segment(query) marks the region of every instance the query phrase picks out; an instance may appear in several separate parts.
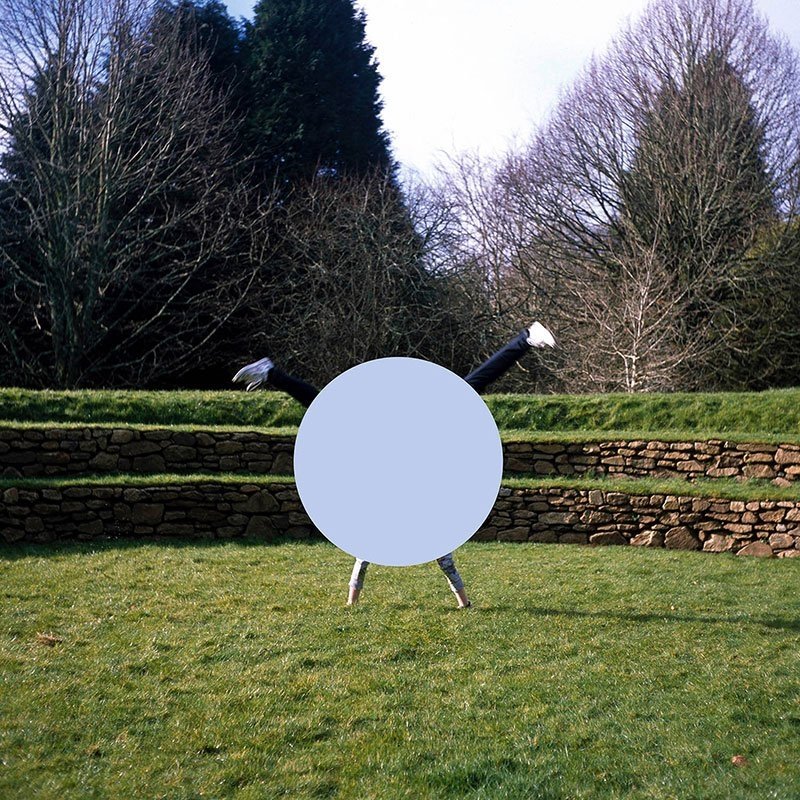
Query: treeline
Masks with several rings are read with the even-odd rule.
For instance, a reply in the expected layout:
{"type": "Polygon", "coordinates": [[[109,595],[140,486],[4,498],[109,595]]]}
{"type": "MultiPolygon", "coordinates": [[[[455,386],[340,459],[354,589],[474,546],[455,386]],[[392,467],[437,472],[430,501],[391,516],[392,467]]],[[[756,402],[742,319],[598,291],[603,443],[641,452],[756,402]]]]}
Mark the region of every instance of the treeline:
{"type": "Polygon", "coordinates": [[[381,115],[378,65],[364,34],[365,19],[349,0],[260,0],[251,23],[236,23],[219,0],[168,2],[120,0],[0,0],[0,310],[0,384],[34,387],[224,387],[237,366],[267,354],[320,385],[357,362],[388,355],[418,355],[463,373],[531,318],[550,324],[563,346],[510,375],[501,387],[529,391],[625,391],[758,388],[800,384],[800,76],[797,55],[754,11],[751,0],[658,0],[587,68],[525,147],[489,164],[468,155],[453,159],[434,181],[401,184],[381,115]]]}

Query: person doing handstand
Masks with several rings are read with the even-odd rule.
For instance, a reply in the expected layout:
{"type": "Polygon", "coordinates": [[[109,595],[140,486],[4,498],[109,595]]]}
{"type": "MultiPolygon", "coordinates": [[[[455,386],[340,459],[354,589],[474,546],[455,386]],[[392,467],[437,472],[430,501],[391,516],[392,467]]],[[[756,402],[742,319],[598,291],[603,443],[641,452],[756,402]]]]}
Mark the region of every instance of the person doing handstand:
{"type": "MultiPolygon", "coordinates": [[[[534,322],[518,334],[477,368],[463,379],[478,393],[498,379],[514,364],[533,348],[555,347],[555,340],[551,332],[539,322],[534,322]]],[[[270,387],[287,393],[305,407],[309,407],[319,393],[317,388],[279,369],[270,358],[263,358],[240,369],[233,378],[233,382],[245,382],[247,391],[270,387]]],[[[452,552],[435,559],[446,576],[450,588],[456,597],[459,608],[468,608],[472,605],[466,592],[463,581],[456,567],[452,552]]],[[[348,605],[357,604],[369,561],[356,558],[349,584],[348,605]]]]}

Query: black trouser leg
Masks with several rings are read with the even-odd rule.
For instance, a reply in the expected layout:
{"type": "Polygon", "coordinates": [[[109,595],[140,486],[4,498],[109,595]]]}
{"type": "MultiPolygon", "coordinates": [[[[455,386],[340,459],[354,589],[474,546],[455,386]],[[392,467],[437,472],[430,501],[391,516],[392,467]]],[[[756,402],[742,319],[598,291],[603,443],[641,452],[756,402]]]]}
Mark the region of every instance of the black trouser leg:
{"type": "Polygon", "coordinates": [[[304,406],[308,407],[320,392],[313,386],[284,372],[278,368],[273,366],[270,370],[268,378],[268,382],[271,387],[287,393],[304,406]]]}
{"type": "Polygon", "coordinates": [[[531,346],[527,343],[528,333],[527,329],[523,329],[517,336],[463,379],[479,393],[493,382],[499,378],[514,364],[530,350],[531,346]]]}
{"type": "MultiPolygon", "coordinates": [[[[524,328],[518,335],[463,379],[479,393],[493,382],[500,378],[505,372],[532,348],[527,342],[528,330],[524,328]]],[[[307,408],[320,392],[315,387],[282,371],[277,367],[273,367],[269,373],[268,383],[273,388],[287,393],[307,408]]]]}

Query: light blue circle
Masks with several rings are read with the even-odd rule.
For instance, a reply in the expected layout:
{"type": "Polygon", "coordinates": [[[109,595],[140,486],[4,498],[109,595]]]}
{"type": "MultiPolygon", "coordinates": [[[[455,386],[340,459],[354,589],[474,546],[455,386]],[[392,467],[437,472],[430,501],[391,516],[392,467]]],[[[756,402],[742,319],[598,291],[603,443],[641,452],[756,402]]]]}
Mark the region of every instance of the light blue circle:
{"type": "Polygon", "coordinates": [[[497,498],[503,467],[502,447],[496,423],[482,398],[462,379],[441,366],[415,358],[384,358],[360,364],[337,377],[322,390],[304,414],[296,439],[294,465],[297,488],[305,510],[318,529],[336,546],[353,556],[381,565],[402,566],[424,563],[444,555],[467,541],[485,521],[497,498]]]}

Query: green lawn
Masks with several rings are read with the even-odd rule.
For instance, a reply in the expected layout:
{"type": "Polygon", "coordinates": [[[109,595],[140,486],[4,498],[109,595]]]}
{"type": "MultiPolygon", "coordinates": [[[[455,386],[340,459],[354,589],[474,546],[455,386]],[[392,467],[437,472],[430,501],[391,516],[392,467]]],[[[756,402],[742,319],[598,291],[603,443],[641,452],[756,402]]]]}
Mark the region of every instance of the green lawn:
{"type": "MultiPolygon", "coordinates": [[[[523,435],[539,432],[572,432],[577,439],[592,439],[596,432],[625,432],[633,439],[653,432],[663,436],[691,434],[698,438],[721,437],[760,439],[775,436],[793,441],[800,439],[800,388],[744,393],[605,394],[601,395],[486,395],[486,401],[500,429],[523,435]]],[[[259,427],[284,429],[299,426],[304,409],[285,394],[273,392],[215,391],[35,391],[7,388],[0,389],[0,420],[24,422],[76,423],[82,425],[114,422],[147,425],[259,427]]]]}
{"type": "Polygon", "coordinates": [[[457,559],[477,607],[460,613],[434,564],[402,569],[371,567],[360,608],[342,607],[351,560],[327,543],[274,545],[233,540],[224,544],[116,542],[0,548],[1,586],[0,798],[32,798],[430,798],[732,798],[800,798],[800,564],[795,560],[766,560],[638,549],[510,544],[466,544],[457,559]],[[61,638],[52,646],[37,641],[37,632],[61,638]],[[732,765],[732,757],[745,756],[745,766],[732,765]]]}

